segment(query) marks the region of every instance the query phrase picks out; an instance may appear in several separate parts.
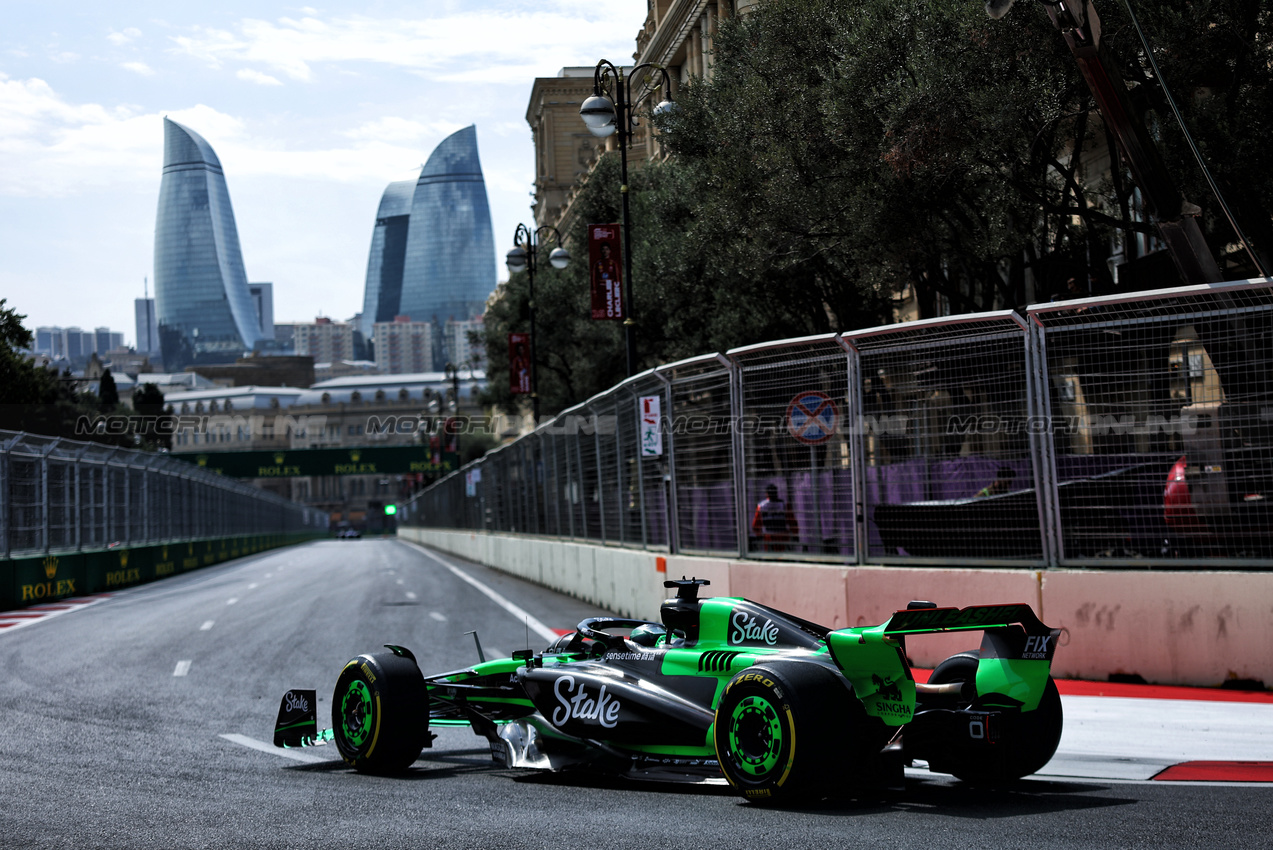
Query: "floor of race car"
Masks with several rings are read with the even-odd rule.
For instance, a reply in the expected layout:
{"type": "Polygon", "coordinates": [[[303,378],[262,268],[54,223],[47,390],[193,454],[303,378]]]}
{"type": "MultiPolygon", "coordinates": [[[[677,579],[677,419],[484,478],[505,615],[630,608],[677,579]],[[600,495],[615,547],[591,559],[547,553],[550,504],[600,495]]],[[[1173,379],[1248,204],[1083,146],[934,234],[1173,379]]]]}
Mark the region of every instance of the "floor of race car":
{"type": "MultiPolygon", "coordinates": [[[[1107,686],[1100,683],[1061,682],[1065,727],[1056,756],[1035,776],[1054,778],[1141,782],[1192,782],[1273,783],[1273,694],[1180,688],[1170,698],[1138,695],[1154,693],[1152,686],[1107,686]],[[1073,694],[1072,690],[1112,692],[1120,695],[1073,694]]],[[[441,729],[433,750],[425,750],[421,760],[449,762],[475,769],[492,769],[486,749],[476,745],[470,729],[441,729]]],[[[905,771],[911,779],[948,778],[945,774],[932,774],[920,763],[905,771]]],[[[304,750],[306,760],[320,761],[319,750],[304,750]]],[[[652,775],[648,778],[667,781],[669,777],[652,775]]]]}

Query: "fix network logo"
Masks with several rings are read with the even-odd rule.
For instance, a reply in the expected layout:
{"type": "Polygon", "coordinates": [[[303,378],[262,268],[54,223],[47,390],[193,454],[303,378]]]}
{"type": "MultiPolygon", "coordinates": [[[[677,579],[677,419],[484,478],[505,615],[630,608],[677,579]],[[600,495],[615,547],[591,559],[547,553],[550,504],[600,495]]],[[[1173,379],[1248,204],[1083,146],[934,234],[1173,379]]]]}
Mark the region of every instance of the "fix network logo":
{"type": "Polygon", "coordinates": [[[1053,635],[1046,635],[1042,636],[1031,636],[1027,637],[1024,648],[1021,654],[1021,659],[1034,660],[1046,660],[1049,656],[1051,650],[1055,648],[1053,635]]]}

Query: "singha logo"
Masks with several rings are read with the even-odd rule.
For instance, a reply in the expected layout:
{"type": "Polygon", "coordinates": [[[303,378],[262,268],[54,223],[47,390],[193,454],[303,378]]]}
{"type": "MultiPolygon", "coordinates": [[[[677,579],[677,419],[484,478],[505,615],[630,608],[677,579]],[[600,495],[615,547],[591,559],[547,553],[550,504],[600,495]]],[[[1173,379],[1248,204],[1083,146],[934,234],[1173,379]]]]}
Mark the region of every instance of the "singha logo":
{"type": "Polygon", "coordinates": [[[878,696],[883,700],[894,702],[902,701],[902,694],[900,686],[896,681],[892,682],[885,682],[878,674],[872,674],[872,681],[876,689],[878,696]]]}
{"type": "Polygon", "coordinates": [[[58,558],[55,556],[49,556],[44,559],[43,563],[46,579],[51,580],[55,578],[58,566],[58,558]]]}

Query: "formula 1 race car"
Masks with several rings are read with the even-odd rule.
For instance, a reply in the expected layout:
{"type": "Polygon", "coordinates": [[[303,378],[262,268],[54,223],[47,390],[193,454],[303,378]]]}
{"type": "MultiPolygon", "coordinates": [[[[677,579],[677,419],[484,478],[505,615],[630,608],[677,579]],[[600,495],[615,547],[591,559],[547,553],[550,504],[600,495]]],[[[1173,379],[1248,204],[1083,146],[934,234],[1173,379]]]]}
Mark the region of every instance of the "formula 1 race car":
{"type": "Polygon", "coordinates": [[[900,787],[905,766],[916,760],[969,782],[996,783],[1018,779],[1043,767],[1055,753],[1062,731],[1062,703],[1049,672],[1060,631],[1043,625],[1027,604],[940,608],[929,602],[913,602],[879,626],[832,630],[742,598],[698,598],[701,578],[665,582],[678,592],[661,606],[661,622],[614,618],[590,618],[540,653],[527,650],[461,670],[424,676],[412,652],[397,645],[349,660],[338,678],[332,702],[332,729],[318,733],[313,691],[291,690],[283,698],[275,731],[276,746],[306,746],[333,740],[345,762],[362,772],[387,774],[405,771],[435,738],[429,727],[466,726],[489,741],[493,761],[505,767],[551,770],[588,767],[646,779],[704,781],[724,779],[751,800],[775,800],[850,795],[863,788],[900,787]],[[952,656],[936,668],[925,685],[914,681],[904,646],[908,634],[982,630],[981,650],[952,656]]]}

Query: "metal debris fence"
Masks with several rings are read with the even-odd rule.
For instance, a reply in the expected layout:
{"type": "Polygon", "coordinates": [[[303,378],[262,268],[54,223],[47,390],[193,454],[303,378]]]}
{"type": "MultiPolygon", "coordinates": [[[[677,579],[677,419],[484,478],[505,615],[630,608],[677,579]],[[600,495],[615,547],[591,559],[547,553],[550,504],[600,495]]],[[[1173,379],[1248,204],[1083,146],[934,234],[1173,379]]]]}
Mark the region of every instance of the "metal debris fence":
{"type": "Polygon", "coordinates": [[[230,536],[318,531],[327,527],[326,515],[246,484],[205,471],[163,453],[152,453],[20,432],[0,431],[0,558],[38,553],[101,549],[117,544],[127,546],[230,536]]]}
{"type": "Polygon", "coordinates": [[[1041,304],[1026,309],[954,316],[753,346],[662,366],[625,381],[434,484],[407,504],[402,521],[413,525],[546,536],[660,551],[846,563],[932,563],[1061,566],[1273,566],[1273,280],[1252,280],[1041,304]]]}

